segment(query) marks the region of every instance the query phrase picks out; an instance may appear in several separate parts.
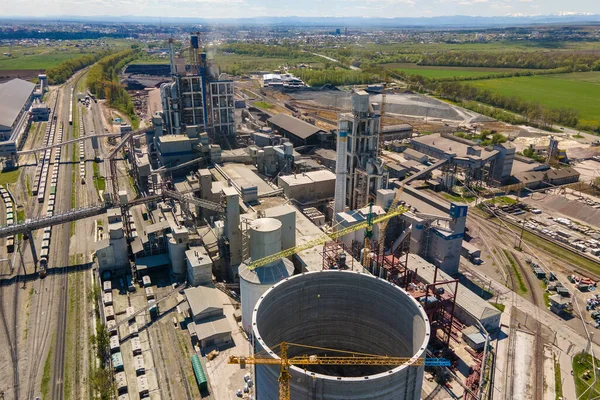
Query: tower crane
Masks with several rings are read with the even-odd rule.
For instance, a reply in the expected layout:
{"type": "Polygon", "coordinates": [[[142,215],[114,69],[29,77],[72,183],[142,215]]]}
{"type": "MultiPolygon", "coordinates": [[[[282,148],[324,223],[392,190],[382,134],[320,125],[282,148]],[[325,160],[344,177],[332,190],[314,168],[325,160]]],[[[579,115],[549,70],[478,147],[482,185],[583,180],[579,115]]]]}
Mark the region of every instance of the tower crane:
{"type": "Polygon", "coordinates": [[[395,206],[390,208],[387,213],[376,218],[372,218],[371,211],[367,220],[358,224],[348,227],[339,230],[328,234],[325,234],[298,246],[293,247],[252,262],[247,267],[250,271],[278,260],[282,258],[285,258],[316,246],[321,245],[331,240],[334,240],[347,234],[362,229],[366,229],[368,234],[372,226],[379,223],[384,223],[394,217],[402,214],[408,211],[408,209],[404,207],[397,207],[395,206]]]}
{"type": "Polygon", "coordinates": [[[259,353],[248,357],[231,355],[228,360],[228,364],[238,364],[243,368],[246,364],[259,365],[279,365],[280,369],[279,384],[279,400],[290,400],[290,382],[291,376],[289,371],[291,366],[325,365],[354,366],[398,366],[404,364],[411,366],[450,366],[449,360],[440,358],[398,357],[387,356],[337,350],[291,343],[283,342],[274,347],[279,347],[280,353],[279,358],[274,358],[270,356],[259,353]],[[288,350],[290,345],[323,352],[345,354],[337,356],[301,355],[288,357],[288,350]]]}

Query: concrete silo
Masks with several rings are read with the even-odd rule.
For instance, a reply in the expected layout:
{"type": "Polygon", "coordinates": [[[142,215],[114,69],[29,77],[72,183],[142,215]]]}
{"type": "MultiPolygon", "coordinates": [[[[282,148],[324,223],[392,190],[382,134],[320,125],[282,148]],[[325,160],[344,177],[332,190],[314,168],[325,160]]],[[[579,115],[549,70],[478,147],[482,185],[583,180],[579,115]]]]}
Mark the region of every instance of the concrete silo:
{"type": "MultiPolygon", "coordinates": [[[[301,274],[287,279],[270,288],[258,301],[253,312],[253,332],[256,352],[263,352],[278,359],[276,346],[283,342],[354,352],[402,357],[414,359],[424,357],[430,334],[429,322],[422,306],[404,290],[384,280],[365,274],[348,271],[320,271],[301,274]]],[[[349,366],[310,366],[305,369],[291,366],[291,398],[297,400],[420,399],[424,368],[407,363],[397,367],[349,366]]],[[[260,400],[277,400],[280,369],[275,365],[256,365],[256,395],[260,400]]],[[[287,356],[308,355],[319,355],[319,350],[290,346],[287,356]]]]}
{"type": "Polygon", "coordinates": [[[282,239],[281,234],[282,224],[279,220],[272,218],[262,218],[252,222],[250,226],[251,235],[250,238],[250,251],[251,259],[240,265],[238,274],[240,279],[240,290],[242,305],[242,326],[247,332],[251,332],[252,312],[257,301],[263,294],[268,289],[273,285],[290,276],[293,275],[294,268],[292,262],[286,259],[281,259],[250,271],[247,266],[251,260],[258,260],[278,252],[282,250],[282,239]]]}

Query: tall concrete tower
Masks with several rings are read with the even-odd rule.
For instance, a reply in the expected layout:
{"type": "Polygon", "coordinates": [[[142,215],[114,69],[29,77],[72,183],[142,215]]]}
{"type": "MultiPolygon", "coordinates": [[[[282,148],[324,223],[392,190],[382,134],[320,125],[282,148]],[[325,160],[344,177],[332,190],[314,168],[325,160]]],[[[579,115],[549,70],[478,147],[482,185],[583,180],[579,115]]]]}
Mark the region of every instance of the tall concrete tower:
{"type": "Polygon", "coordinates": [[[347,161],[348,135],[347,131],[339,130],[337,140],[336,176],[335,191],[335,197],[334,210],[335,214],[345,211],[347,187],[347,161]]]}
{"type": "MultiPolygon", "coordinates": [[[[338,128],[340,132],[347,132],[346,171],[346,192],[345,204],[352,209],[363,207],[376,197],[376,191],[382,188],[387,177],[382,159],[378,159],[380,126],[380,115],[372,111],[369,101],[369,95],[364,91],[358,91],[352,94],[352,112],[339,115],[338,128]]],[[[336,198],[336,213],[338,206],[341,202],[336,198]]],[[[336,167],[336,172],[341,176],[336,167]]]]}

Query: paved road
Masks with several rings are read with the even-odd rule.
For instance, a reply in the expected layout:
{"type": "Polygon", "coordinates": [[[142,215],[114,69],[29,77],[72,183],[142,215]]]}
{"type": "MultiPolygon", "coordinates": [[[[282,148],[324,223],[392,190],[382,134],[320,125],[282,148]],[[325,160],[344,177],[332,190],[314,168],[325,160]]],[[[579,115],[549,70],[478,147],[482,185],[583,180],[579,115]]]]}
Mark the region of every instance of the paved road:
{"type": "MultiPolygon", "coordinates": [[[[315,53],[311,53],[316,56],[321,57],[328,60],[333,62],[340,63],[341,65],[340,61],[330,57],[321,54],[315,53]]],[[[352,65],[349,65],[348,67],[353,70],[360,70],[360,68],[352,65]]]]}

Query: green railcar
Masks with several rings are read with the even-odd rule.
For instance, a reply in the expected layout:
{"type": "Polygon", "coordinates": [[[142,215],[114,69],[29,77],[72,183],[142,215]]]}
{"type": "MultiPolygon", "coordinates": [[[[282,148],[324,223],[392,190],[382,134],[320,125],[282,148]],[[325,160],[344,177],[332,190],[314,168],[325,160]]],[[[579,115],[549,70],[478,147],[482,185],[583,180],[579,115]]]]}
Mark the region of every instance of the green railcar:
{"type": "Polygon", "coordinates": [[[198,355],[194,354],[191,358],[191,361],[194,372],[200,391],[208,391],[208,381],[200,360],[198,355]]]}

